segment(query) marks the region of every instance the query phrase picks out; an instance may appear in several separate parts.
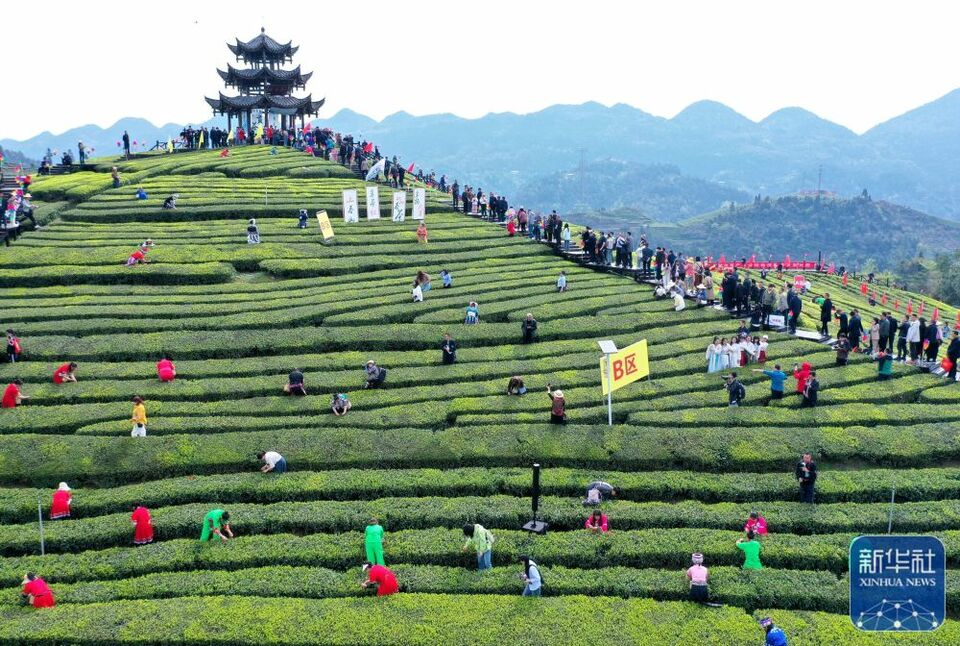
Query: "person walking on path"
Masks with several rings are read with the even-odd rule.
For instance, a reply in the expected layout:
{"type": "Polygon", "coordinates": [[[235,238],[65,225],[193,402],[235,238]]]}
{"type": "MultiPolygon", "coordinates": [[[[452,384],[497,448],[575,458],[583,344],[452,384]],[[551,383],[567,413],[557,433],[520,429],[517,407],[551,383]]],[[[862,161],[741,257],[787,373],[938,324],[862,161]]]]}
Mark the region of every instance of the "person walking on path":
{"type": "Polygon", "coordinates": [[[18,359],[21,352],[21,347],[20,340],[16,335],[13,329],[7,329],[6,334],[7,348],[6,346],[7,361],[10,363],[15,363],[18,359]]]}
{"type": "Polygon", "coordinates": [[[146,437],[147,431],[146,425],[147,423],[147,417],[143,398],[139,395],[133,397],[133,409],[130,421],[134,424],[131,433],[131,437],[146,437]]]}
{"type": "Polygon", "coordinates": [[[134,534],[133,541],[134,545],[144,545],[152,542],[154,537],[154,531],[152,523],[152,519],[148,509],[141,504],[134,504],[132,513],[130,519],[134,527],[134,534]]]}
{"type": "Polygon", "coordinates": [[[771,399],[782,399],[784,394],[784,387],[787,376],[781,369],[780,364],[776,363],[773,370],[753,369],[752,372],[761,373],[770,379],[771,399]]]}
{"type": "Polygon", "coordinates": [[[703,564],[705,559],[701,553],[694,553],[691,557],[692,565],[686,571],[686,578],[689,584],[690,600],[699,603],[707,603],[709,600],[709,571],[703,564]]]}
{"type": "Polygon", "coordinates": [[[467,539],[461,551],[465,551],[471,548],[476,552],[478,565],[478,571],[484,571],[492,568],[492,547],[496,539],[491,532],[480,524],[468,523],[463,526],[463,532],[467,539]]]}
{"type": "Polygon", "coordinates": [[[845,333],[838,334],[838,339],[834,347],[836,354],[836,366],[846,366],[848,362],[851,349],[851,347],[845,333]]]}
{"type": "Polygon", "coordinates": [[[803,398],[801,404],[802,407],[816,407],[818,400],[818,394],[820,387],[816,371],[811,371],[810,376],[806,383],[802,394],[803,398]]]}
{"type": "Polygon", "coordinates": [[[531,313],[528,313],[522,323],[521,330],[522,328],[522,342],[525,344],[534,343],[537,337],[537,332],[538,324],[531,313]]]}
{"type": "Polygon", "coordinates": [[[28,572],[23,579],[23,583],[22,594],[27,604],[32,605],[35,609],[53,607],[55,606],[55,600],[51,590],[44,580],[32,572],[28,572]]]}
{"type": "Polygon", "coordinates": [[[949,383],[956,383],[957,369],[957,364],[960,359],[960,331],[954,329],[950,343],[948,346],[946,355],[951,364],[947,377],[949,383]]]}
{"type": "Polygon", "coordinates": [[[425,224],[425,222],[421,221],[416,231],[416,234],[418,242],[424,244],[428,244],[428,230],[425,224]]]}
{"type": "Polygon", "coordinates": [[[726,382],[725,387],[728,392],[728,403],[729,407],[739,407],[744,400],[746,395],[746,390],[742,383],[738,380],[736,372],[731,372],[726,378],[726,382]]]}
{"type": "Polygon", "coordinates": [[[820,331],[822,336],[825,338],[829,336],[828,326],[833,315],[833,305],[829,293],[825,293],[820,308],[820,314],[821,326],[820,331]]]}
{"type": "Polygon", "coordinates": [[[793,376],[796,381],[796,393],[803,394],[812,369],[812,366],[807,362],[805,362],[801,365],[794,364],[793,369],[793,376]]]}
{"type": "Polygon", "coordinates": [[[795,469],[795,476],[798,481],[800,489],[801,502],[806,503],[814,504],[815,485],[818,474],[817,467],[813,460],[811,452],[806,452],[802,456],[795,469]]]}
{"type": "Polygon", "coordinates": [[[366,581],[361,584],[361,588],[365,589],[373,585],[377,586],[376,596],[380,597],[384,596],[388,596],[399,592],[399,586],[395,574],[383,565],[368,563],[363,564],[362,572],[366,572],[368,577],[366,581]]]}
{"type": "Polygon", "coordinates": [[[448,332],[443,335],[443,340],[441,344],[442,358],[442,363],[446,365],[452,364],[456,362],[456,355],[457,345],[448,332]]]}
{"type": "Polygon", "coordinates": [[[287,463],[284,457],[276,451],[259,451],[256,458],[264,463],[260,469],[264,473],[274,472],[272,473],[282,474],[287,472],[287,463]]]}
{"type": "Polygon", "coordinates": [[[208,542],[215,536],[225,541],[234,536],[229,524],[230,518],[229,512],[221,509],[213,509],[204,516],[200,542],[208,542]]]}
{"type": "Polygon", "coordinates": [[[378,519],[374,517],[369,520],[364,533],[364,545],[366,557],[368,562],[375,565],[385,565],[383,546],[384,542],[384,529],[380,524],[378,519]]]}
{"type": "Polygon", "coordinates": [[[550,420],[552,424],[566,424],[565,407],[565,398],[562,390],[552,390],[552,384],[547,384],[547,393],[552,403],[550,420]]]}
{"type": "Polygon", "coordinates": [[[863,327],[861,318],[858,310],[852,310],[848,326],[848,339],[852,347],[852,352],[859,352],[859,347],[863,334],[863,327]]]}
{"type": "Polygon", "coordinates": [[[523,564],[524,570],[521,577],[525,584],[522,596],[540,597],[542,590],[542,576],[536,563],[528,556],[522,555],[519,560],[523,564]]]}
{"type": "Polygon", "coordinates": [[[53,520],[69,518],[71,514],[71,503],[72,501],[71,490],[66,482],[60,482],[57,490],[53,493],[49,519],[53,520]]]}
{"type": "Polygon", "coordinates": [[[909,319],[905,318],[898,326],[897,346],[897,361],[905,362],[908,356],[908,344],[907,337],[908,337],[911,325],[909,319]]]}
{"type": "Polygon", "coordinates": [[[736,545],[744,554],[744,562],[742,568],[745,570],[758,570],[762,569],[760,555],[762,548],[753,531],[747,531],[745,540],[744,538],[738,539],[736,545]]]}

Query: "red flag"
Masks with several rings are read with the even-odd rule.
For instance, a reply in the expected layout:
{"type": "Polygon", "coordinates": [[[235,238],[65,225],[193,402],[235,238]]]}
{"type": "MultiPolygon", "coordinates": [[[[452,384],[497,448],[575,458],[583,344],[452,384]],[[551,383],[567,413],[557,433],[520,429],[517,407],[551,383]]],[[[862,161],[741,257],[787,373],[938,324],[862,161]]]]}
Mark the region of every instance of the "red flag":
{"type": "Polygon", "coordinates": [[[842,280],[842,284],[845,286],[849,285],[848,284],[848,274],[845,272],[844,272],[842,280]]]}
{"type": "Polygon", "coordinates": [[[372,142],[369,142],[364,146],[363,151],[365,153],[371,153],[373,150],[374,146],[372,142]]]}
{"type": "Polygon", "coordinates": [[[406,172],[411,173],[413,173],[414,169],[414,163],[411,163],[406,172]]]}
{"type": "Polygon", "coordinates": [[[913,310],[912,299],[909,299],[907,307],[906,312],[909,316],[913,314],[913,310]]]}
{"type": "Polygon", "coordinates": [[[896,299],[894,303],[894,307],[895,311],[898,311],[899,309],[899,299],[896,299]]]}
{"type": "Polygon", "coordinates": [[[933,321],[938,321],[939,319],[939,308],[935,307],[931,317],[932,322],[933,321]]]}
{"type": "Polygon", "coordinates": [[[866,296],[868,292],[868,286],[866,282],[862,282],[860,287],[860,291],[862,295],[866,296]]]}
{"type": "Polygon", "coordinates": [[[884,306],[887,304],[888,298],[888,296],[885,292],[882,296],[881,301],[884,306]]]}
{"type": "Polygon", "coordinates": [[[919,307],[918,314],[922,316],[924,310],[925,304],[922,300],[919,305],[919,307]]]}
{"type": "Polygon", "coordinates": [[[960,329],[960,311],[957,312],[956,320],[955,329],[960,329]]]}

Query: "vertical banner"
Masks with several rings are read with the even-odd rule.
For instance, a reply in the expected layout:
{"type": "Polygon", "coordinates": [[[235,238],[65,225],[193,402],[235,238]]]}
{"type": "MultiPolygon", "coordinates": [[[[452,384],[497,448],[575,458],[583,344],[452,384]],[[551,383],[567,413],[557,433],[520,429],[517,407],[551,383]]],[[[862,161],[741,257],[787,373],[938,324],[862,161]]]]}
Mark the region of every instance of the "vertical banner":
{"type": "Polygon", "coordinates": [[[316,214],[324,239],[327,240],[334,237],[334,233],[327,213],[324,209],[316,214]]]}
{"type": "Polygon", "coordinates": [[[346,223],[355,223],[359,221],[358,201],[357,192],[355,189],[343,190],[343,218],[346,223]]]}
{"type": "Polygon", "coordinates": [[[413,195],[413,201],[412,218],[415,220],[425,220],[425,188],[414,188],[413,195]]]}
{"type": "Polygon", "coordinates": [[[395,222],[401,222],[405,221],[406,203],[406,191],[396,191],[393,193],[392,220],[395,222]]]}
{"type": "Polygon", "coordinates": [[[366,189],[366,207],[367,219],[370,220],[380,219],[381,215],[380,214],[379,189],[377,186],[368,186],[366,189]]]}

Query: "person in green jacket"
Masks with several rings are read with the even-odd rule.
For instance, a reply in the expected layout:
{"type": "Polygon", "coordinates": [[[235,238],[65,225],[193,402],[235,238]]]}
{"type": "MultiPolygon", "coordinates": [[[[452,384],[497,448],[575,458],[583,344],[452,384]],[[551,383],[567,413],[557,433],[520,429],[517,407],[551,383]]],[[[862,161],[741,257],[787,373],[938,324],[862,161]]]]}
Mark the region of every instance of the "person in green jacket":
{"type": "Polygon", "coordinates": [[[384,529],[379,523],[378,518],[371,518],[368,522],[365,531],[365,549],[367,561],[374,565],[385,565],[384,559],[383,546],[384,529]]]}
{"type": "Polygon", "coordinates": [[[878,380],[888,380],[892,378],[893,368],[893,355],[882,350],[881,350],[876,357],[876,361],[878,362],[878,380]]]}
{"type": "Polygon", "coordinates": [[[207,513],[203,520],[203,525],[200,540],[205,543],[216,536],[225,541],[229,539],[224,534],[224,531],[230,538],[234,537],[229,524],[230,516],[229,512],[221,509],[214,509],[207,513]]]}
{"type": "Polygon", "coordinates": [[[753,531],[748,531],[746,535],[746,539],[741,538],[737,540],[737,548],[744,552],[744,558],[743,569],[748,570],[758,570],[763,568],[760,560],[761,544],[757,541],[753,531]]]}
{"type": "Polygon", "coordinates": [[[472,547],[477,552],[478,571],[484,571],[492,568],[492,549],[495,539],[491,532],[479,524],[468,523],[463,526],[463,532],[466,537],[466,541],[462,549],[463,552],[472,547]]]}

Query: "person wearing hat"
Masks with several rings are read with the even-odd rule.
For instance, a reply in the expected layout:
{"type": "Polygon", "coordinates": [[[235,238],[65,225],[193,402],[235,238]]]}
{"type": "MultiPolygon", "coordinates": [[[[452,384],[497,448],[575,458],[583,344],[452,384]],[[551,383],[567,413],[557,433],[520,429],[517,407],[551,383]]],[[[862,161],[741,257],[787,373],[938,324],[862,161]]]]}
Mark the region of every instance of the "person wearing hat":
{"type": "Polygon", "coordinates": [[[565,400],[563,391],[558,389],[552,389],[552,384],[547,384],[547,393],[552,402],[551,411],[551,416],[550,421],[554,424],[566,424],[565,409],[565,400]]]}
{"type": "Polygon", "coordinates": [[[307,228],[308,214],[307,209],[300,209],[298,215],[298,228],[303,229],[307,228]]]}
{"type": "Polygon", "coordinates": [[[53,493],[50,514],[50,520],[69,518],[71,514],[70,506],[72,501],[72,498],[70,493],[71,489],[66,482],[60,482],[57,490],[53,493]]]}
{"type": "Polygon", "coordinates": [[[399,590],[398,582],[394,573],[383,565],[375,565],[368,562],[362,566],[362,572],[366,572],[368,577],[366,581],[361,584],[361,588],[365,589],[372,585],[377,585],[377,590],[376,596],[387,596],[397,593],[399,590]]]}
{"type": "Polygon", "coordinates": [[[765,646],[788,646],[787,638],[784,632],[778,627],[774,625],[773,621],[768,616],[759,621],[760,626],[765,630],[766,635],[765,646]]]}
{"type": "Polygon", "coordinates": [[[709,601],[709,570],[703,565],[704,559],[702,553],[693,553],[691,559],[693,564],[686,571],[686,577],[689,583],[690,600],[700,603],[705,603],[709,601]]]}
{"type": "Polygon", "coordinates": [[[22,219],[29,219],[31,222],[35,230],[41,229],[36,220],[33,214],[34,212],[34,207],[30,201],[32,197],[31,193],[27,192],[22,195],[17,212],[17,215],[22,219]]]}
{"type": "Polygon", "coordinates": [[[139,264],[147,264],[148,262],[145,255],[149,248],[141,245],[128,258],[125,265],[129,267],[139,264]]]}
{"type": "Polygon", "coordinates": [[[366,380],[365,388],[374,388],[382,385],[385,381],[387,373],[387,370],[376,365],[375,361],[371,359],[367,361],[365,366],[366,380]]]}

